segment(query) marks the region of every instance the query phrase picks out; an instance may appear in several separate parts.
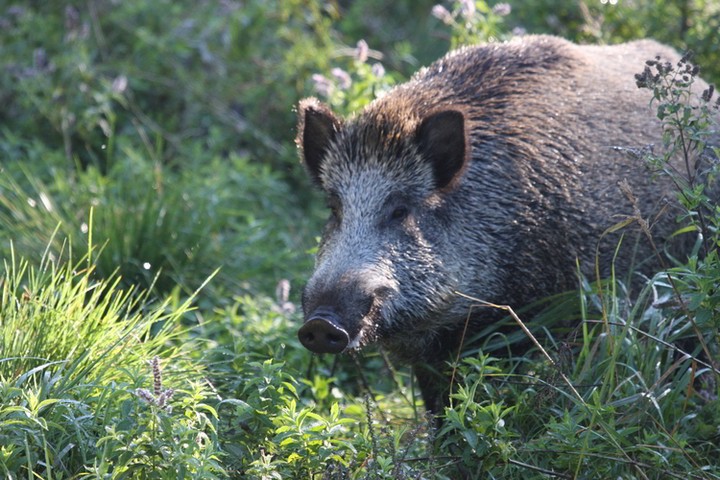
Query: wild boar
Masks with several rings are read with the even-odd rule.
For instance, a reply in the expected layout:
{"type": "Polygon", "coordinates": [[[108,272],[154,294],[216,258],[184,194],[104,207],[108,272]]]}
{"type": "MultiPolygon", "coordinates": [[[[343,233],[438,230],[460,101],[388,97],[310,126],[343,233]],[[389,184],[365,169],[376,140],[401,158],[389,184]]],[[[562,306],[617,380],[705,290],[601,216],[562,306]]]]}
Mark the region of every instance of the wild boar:
{"type": "Polygon", "coordinates": [[[409,82],[396,87],[350,119],[340,118],[314,97],[300,102],[297,143],[310,178],[325,192],[330,212],[317,255],[316,267],[304,290],[302,301],[305,321],[298,334],[304,346],[316,353],[341,353],[377,342],[397,360],[413,366],[426,407],[437,414],[447,399],[446,363],[458,351],[469,318],[468,337],[496,318],[486,309],[473,309],[462,293],[494,303],[520,307],[537,299],[578,286],[577,261],[584,273],[593,277],[596,259],[603,268],[627,268],[653,256],[646,238],[635,243],[627,234],[616,256],[617,236],[602,236],[606,229],[635,211],[617,184],[627,179],[643,216],[650,217],[666,209],[652,228],[660,246],[675,228],[671,185],[666,181],[653,181],[642,160],[627,154],[626,150],[661,144],[662,129],[650,103],[650,91],[638,89],[633,78],[647,60],[659,56],[675,63],[680,56],[673,50],[648,39],[615,46],[581,46],[550,36],[528,36],[515,41],[458,49],[416,74],[409,82]]]}

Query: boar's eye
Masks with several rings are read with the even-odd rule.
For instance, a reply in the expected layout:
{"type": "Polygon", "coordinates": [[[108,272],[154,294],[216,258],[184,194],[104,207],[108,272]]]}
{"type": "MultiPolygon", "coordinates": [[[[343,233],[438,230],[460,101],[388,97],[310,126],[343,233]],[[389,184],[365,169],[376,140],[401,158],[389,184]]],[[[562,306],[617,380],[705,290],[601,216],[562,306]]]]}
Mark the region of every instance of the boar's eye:
{"type": "Polygon", "coordinates": [[[392,222],[398,222],[404,220],[409,214],[409,210],[406,206],[403,205],[394,207],[390,214],[389,220],[392,222]]]}
{"type": "Polygon", "coordinates": [[[411,215],[411,209],[408,200],[404,195],[398,194],[393,194],[386,201],[381,212],[381,224],[387,227],[402,223],[411,215]]]}

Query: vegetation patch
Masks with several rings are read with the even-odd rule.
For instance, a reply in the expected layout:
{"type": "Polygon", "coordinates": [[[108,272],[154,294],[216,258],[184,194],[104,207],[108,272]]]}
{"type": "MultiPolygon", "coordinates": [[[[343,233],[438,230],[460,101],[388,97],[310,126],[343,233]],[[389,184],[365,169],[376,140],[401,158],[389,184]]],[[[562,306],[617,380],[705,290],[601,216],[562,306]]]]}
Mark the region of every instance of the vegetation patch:
{"type": "MultiPolygon", "coordinates": [[[[151,478],[346,479],[565,478],[720,479],[720,290],[720,208],[717,203],[717,92],[692,90],[698,62],[708,82],[720,80],[716,33],[720,18],[716,2],[553,2],[444,2],[226,1],[89,2],[14,2],[0,8],[0,245],[0,476],[10,479],[151,478]],[[437,420],[426,417],[410,372],[396,369],[380,351],[335,358],[311,356],[297,341],[300,290],[312,266],[312,252],[324,213],[300,170],[293,141],[296,99],[317,94],[341,114],[355,111],[452,47],[472,42],[498,40],[520,33],[555,33],[576,41],[614,42],[648,35],[697,54],[673,66],[654,59],[638,67],[638,85],[654,92],[653,106],[664,127],[665,143],[650,150],[626,151],[649,166],[649,175],[670,175],[684,210],[677,229],[698,239],[681,257],[658,251],[666,266],[631,295],[620,279],[579,279],[578,290],[549,300],[539,318],[507,317],[514,333],[487,332],[488,348],[528,339],[519,324],[539,326],[524,356],[493,357],[481,350],[456,360],[451,406],[437,420]],[[686,171],[673,171],[666,160],[680,154],[686,171]],[[559,331],[549,326],[569,320],[574,328],[559,331]],[[668,27],[667,18],[681,18],[676,27],[668,27]]],[[[638,215],[617,221],[616,229],[637,222],[651,230],[653,222],[638,215]]]]}

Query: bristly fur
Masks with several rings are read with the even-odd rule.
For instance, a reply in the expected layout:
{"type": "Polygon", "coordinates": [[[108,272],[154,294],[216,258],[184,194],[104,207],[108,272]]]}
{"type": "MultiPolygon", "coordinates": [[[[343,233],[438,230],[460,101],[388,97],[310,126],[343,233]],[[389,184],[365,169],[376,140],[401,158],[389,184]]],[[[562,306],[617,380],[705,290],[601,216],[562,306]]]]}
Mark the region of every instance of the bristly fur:
{"type": "MultiPolygon", "coordinates": [[[[327,194],[332,211],[318,253],[316,269],[305,290],[302,301],[306,316],[319,307],[336,311],[355,348],[377,340],[401,361],[415,365],[426,405],[435,412],[441,408],[444,388],[432,372],[442,370],[450,354],[455,352],[471,305],[457,291],[491,302],[518,306],[576,286],[576,259],[586,273],[592,275],[598,241],[601,266],[609,268],[619,237],[602,235],[620,216],[632,214],[632,207],[618,189],[618,182],[627,178],[645,216],[653,215],[672,202],[668,184],[653,184],[642,163],[613,147],[639,148],[661,142],[661,127],[649,108],[649,93],[637,89],[632,76],[648,58],[659,56],[676,62],[678,53],[653,41],[639,41],[617,46],[578,46],[555,37],[531,36],[513,42],[465,48],[452,52],[376,101],[350,120],[342,120],[314,98],[300,103],[297,142],[310,176],[327,194]]],[[[652,257],[645,242],[625,238],[616,265],[629,269],[635,261],[652,257]]],[[[670,208],[654,230],[659,240],[669,237],[675,226],[670,208]]],[[[472,317],[471,331],[494,319],[482,311],[472,317]]]]}

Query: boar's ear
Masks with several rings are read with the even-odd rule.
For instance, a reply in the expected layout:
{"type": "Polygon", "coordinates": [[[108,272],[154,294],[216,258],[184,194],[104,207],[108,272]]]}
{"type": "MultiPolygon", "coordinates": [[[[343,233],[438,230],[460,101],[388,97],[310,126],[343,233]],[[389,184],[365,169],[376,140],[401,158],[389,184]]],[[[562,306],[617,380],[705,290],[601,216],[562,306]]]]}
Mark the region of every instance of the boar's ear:
{"type": "Polygon", "coordinates": [[[458,110],[445,110],[430,114],[424,119],[419,126],[416,133],[416,139],[421,153],[431,165],[435,181],[436,188],[440,190],[450,190],[456,186],[469,161],[469,150],[464,115],[458,110]]]}
{"type": "Polygon", "coordinates": [[[317,185],[321,185],[320,177],[321,165],[329,146],[342,125],[342,121],[325,105],[314,98],[309,98],[301,101],[298,107],[298,128],[296,142],[301,151],[302,157],[312,179],[317,185]]]}

